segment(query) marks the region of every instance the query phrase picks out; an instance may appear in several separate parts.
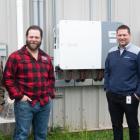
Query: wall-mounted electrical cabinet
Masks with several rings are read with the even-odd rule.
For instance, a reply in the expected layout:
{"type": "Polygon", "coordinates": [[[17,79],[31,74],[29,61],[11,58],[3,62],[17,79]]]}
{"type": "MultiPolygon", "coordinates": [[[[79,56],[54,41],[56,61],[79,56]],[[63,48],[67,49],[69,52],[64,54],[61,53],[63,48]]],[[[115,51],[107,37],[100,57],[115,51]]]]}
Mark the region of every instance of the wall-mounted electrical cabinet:
{"type": "Polygon", "coordinates": [[[88,21],[68,20],[61,20],[58,25],[56,37],[56,46],[54,50],[54,65],[59,67],[64,70],[85,69],[100,69],[104,68],[104,64],[105,58],[109,49],[117,43],[116,40],[116,29],[120,23],[116,22],[110,22],[92,21],[88,21]]]}
{"type": "Polygon", "coordinates": [[[116,36],[116,31],[117,27],[122,23],[116,22],[109,22],[93,21],[89,21],[67,20],[61,20],[58,25],[57,28],[56,33],[54,55],[54,64],[56,75],[56,87],[71,86],[82,86],[99,85],[103,85],[104,71],[104,66],[106,57],[108,52],[110,48],[116,45],[117,45],[116,36]]]}

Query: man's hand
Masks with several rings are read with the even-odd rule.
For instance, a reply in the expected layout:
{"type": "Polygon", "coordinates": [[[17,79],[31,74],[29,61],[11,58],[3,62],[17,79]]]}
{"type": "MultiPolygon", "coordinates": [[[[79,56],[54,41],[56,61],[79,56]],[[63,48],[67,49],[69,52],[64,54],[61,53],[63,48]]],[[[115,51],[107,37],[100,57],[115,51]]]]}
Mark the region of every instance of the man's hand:
{"type": "Polygon", "coordinates": [[[22,101],[32,101],[28,96],[24,95],[21,100],[22,101]]]}
{"type": "Polygon", "coordinates": [[[138,100],[139,102],[140,100],[140,99],[136,93],[134,93],[134,95],[138,100]]]}

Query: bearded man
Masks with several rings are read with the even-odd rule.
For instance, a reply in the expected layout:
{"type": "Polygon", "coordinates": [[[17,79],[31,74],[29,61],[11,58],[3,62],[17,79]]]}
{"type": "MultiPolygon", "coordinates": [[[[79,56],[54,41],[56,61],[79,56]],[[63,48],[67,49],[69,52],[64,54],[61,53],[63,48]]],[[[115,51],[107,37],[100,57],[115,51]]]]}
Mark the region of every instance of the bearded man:
{"type": "Polygon", "coordinates": [[[26,43],[20,50],[16,51],[10,55],[7,61],[4,72],[3,77],[4,84],[9,94],[9,97],[14,100],[15,123],[15,130],[13,138],[15,140],[27,140],[30,131],[31,125],[32,125],[34,137],[35,140],[46,140],[47,130],[49,117],[50,113],[51,101],[55,96],[54,91],[54,84],[55,80],[54,75],[53,65],[52,65],[50,56],[40,49],[41,41],[42,41],[43,33],[42,29],[39,26],[33,25],[27,29],[26,34],[26,43]]]}

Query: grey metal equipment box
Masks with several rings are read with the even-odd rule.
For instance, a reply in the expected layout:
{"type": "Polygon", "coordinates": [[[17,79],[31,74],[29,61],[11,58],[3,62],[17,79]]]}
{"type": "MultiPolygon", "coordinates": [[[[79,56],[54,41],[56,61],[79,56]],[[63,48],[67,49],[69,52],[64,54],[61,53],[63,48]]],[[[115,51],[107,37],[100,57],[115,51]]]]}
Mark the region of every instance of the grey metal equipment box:
{"type": "Polygon", "coordinates": [[[102,49],[102,55],[101,55],[102,57],[101,68],[104,68],[105,64],[105,60],[108,53],[108,52],[111,48],[112,47],[116,45],[117,45],[116,34],[116,30],[118,26],[122,25],[122,23],[118,22],[101,22],[101,26],[102,30],[101,29],[102,33],[102,47],[101,45],[102,49]]]}
{"type": "Polygon", "coordinates": [[[108,51],[112,46],[117,45],[116,36],[116,28],[122,23],[116,22],[110,22],[92,21],[88,21],[68,20],[61,20],[58,25],[56,39],[56,47],[54,50],[54,65],[59,67],[64,70],[86,69],[100,69],[104,68],[104,64],[108,51]]]}

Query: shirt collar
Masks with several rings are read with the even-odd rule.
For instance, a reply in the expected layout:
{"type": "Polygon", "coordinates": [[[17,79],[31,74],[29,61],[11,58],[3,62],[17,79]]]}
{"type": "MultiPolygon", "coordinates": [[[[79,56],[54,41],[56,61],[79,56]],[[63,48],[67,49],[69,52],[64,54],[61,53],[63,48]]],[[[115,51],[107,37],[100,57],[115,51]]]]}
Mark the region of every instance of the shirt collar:
{"type": "Polygon", "coordinates": [[[118,46],[118,50],[123,50],[121,49],[125,50],[129,50],[128,49],[131,45],[133,43],[130,43],[128,44],[124,47],[122,47],[118,46]]]}
{"type": "MultiPolygon", "coordinates": [[[[26,48],[26,45],[24,45],[21,49],[22,53],[23,55],[23,53],[29,56],[31,56],[31,55],[26,48]]],[[[38,55],[38,60],[42,54],[39,48],[38,55]]]]}

